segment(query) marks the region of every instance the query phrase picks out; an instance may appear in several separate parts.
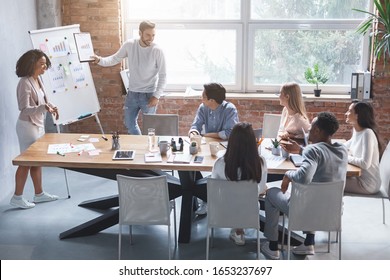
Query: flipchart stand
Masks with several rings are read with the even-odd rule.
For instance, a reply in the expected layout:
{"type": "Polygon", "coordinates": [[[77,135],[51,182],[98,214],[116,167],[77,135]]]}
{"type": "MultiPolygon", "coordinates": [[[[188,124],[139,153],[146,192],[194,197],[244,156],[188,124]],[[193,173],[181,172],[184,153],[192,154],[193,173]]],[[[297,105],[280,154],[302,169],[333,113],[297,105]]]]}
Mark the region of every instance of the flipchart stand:
{"type": "MultiPolygon", "coordinates": [[[[98,125],[105,140],[107,141],[105,135],[104,131],[100,122],[100,120],[96,112],[95,114],[90,114],[83,116],[81,116],[76,120],[62,124],[57,124],[57,133],[61,133],[60,125],[62,126],[71,124],[72,123],[86,119],[94,116],[98,125]]],[[[71,196],[70,195],[68,179],[67,173],[65,167],[64,170],[64,174],[67,192],[68,200],[71,196]]]]}

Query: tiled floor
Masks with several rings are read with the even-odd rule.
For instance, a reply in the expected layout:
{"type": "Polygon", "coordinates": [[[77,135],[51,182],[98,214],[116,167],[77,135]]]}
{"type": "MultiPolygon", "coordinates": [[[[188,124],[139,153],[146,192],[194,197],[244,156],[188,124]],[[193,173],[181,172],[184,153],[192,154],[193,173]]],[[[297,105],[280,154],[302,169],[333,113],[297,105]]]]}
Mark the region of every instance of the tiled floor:
{"type": "MultiPolygon", "coordinates": [[[[99,211],[78,207],[79,203],[85,200],[111,195],[117,193],[116,182],[74,172],[67,171],[71,194],[71,198],[67,200],[63,169],[54,168],[44,168],[45,189],[49,192],[57,194],[64,198],[54,202],[38,204],[35,208],[27,210],[21,210],[13,208],[6,203],[0,204],[0,259],[7,260],[39,259],[44,260],[104,260],[117,259],[118,253],[118,225],[114,226],[96,235],[59,240],[59,233],[99,215],[99,211]]],[[[390,260],[390,203],[386,200],[386,224],[382,224],[382,209],[380,199],[344,198],[343,230],[342,237],[342,260],[390,260]]],[[[151,227],[134,227],[134,245],[123,248],[123,259],[168,259],[166,232],[166,227],[155,226],[151,227]]],[[[216,230],[214,245],[210,252],[210,259],[247,260],[256,259],[256,249],[255,234],[254,230],[248,230],[247,244],[243,246],[236,246],[228,239],[229,229],[216,230]]],[[[206,217],[195,219],[192,229],[192,241],[188,244],[179,244],[174,253],[174,259],[181,260],[205,260],[206,238],[206,217]]],[[[321,260],[338,259],[337,244],[333,243],[331,249],[331,253],[326,253],[326,240],[327,234],[319,232],[316,236],[316,255],[308,257],[307,259],[321,260]]],[[[29,181],[25,191],[26,198],[31,199],[33,194],[31,182],[29,181]]],[[[128,240],[126,235],[123,242],[128,240]]]]}

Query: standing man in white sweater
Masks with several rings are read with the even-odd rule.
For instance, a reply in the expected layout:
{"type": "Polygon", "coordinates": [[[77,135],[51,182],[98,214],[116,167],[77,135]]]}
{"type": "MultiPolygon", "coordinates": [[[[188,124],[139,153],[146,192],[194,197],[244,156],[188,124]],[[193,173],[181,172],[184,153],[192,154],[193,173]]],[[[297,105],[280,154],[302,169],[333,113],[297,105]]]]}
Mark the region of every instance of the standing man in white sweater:
{"type": "Polygon", "coordinates": [[[133,39],[126,41],[116,53],[108,57],[102,57],[95,55],[93,57],[98,65],[106,67],[115,65],[121,62],[124,58],[128,58],[129,80],[129,85],[124,107],[125,112],[125,123],[129,134],[141,135],[141,132],[137,122],[138,116],[140,110],[145,114],[152,114],[156,113],[157,105],[160,97],[166,84],[166,66],[164,54],[161,48],[153,43],[155,35],[155,24],[149,21],[142,21],[139,26],[139,39],[133,39]]]}

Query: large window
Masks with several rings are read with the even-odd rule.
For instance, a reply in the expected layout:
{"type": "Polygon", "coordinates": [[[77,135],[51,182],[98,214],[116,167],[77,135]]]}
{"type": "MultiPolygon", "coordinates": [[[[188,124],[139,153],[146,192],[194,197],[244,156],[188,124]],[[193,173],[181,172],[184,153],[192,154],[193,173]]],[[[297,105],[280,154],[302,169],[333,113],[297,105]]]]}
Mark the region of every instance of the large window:
{"type": "Polygon", "coordinates": [[[299,82],[304,91],[311,91],[313,87],[307,84],[303,74],[306,68],[318,62],[328,72],[330,80],[322,88],[324,92],[346,93],[350,90],[351,72],[367,70],[369,53],[368,41],[355,32],[357,26],[364,18],[365,14],[353,11],[353,8],[368,10],[372,5],[372,0],[352,0],[346,1],[332,0],[170,0],[123,0],[124,40],[138,36],[138,23],[146,18],[157,23],[155,42],[163,48],[167,59],[168,79],[167,90],[184,90],[188,85],[199,89],[204,83],[215,81],[224,84],[229,91],[246,92],[276,92],[283,83],[291,81],[299,82]]]}

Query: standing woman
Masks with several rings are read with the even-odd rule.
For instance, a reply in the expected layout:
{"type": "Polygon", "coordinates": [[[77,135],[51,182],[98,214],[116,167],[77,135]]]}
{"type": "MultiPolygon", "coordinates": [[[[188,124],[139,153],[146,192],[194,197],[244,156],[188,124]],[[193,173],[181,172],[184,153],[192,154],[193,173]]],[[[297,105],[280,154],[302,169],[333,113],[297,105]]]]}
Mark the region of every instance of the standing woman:
{"type": "Polygon", "coordinates": [[[364,194],[374,194],[379,191],[381,183],[379,171],[379,163],[382,150],[382,147],[377,130],[377,126],[374,117],[374,111],[371,104],[354,100],[345,114],[346,116],[346,123],[353,125],[353,131],[352,138],[345,143],[346,146],[349,150],[348,162],[361,168],[361,176],[357,177],[348,177],[346,181],[345,192],[364,194]]]}
{"type": "MultiPolygon", "coordinates": [[[[213,168],[211,177],[213,178],[234,181],[247,180],[256,181],[258,184],[258,193],[264,193],[266,189],[267,171],[266,161],[259,155],[255,135],[251,124],[244,122],[242,123],[237,123],[233,128],[228,141],[228,146],[225,155],[216,161],[213,168]]],[[[231,229],[230,238],[237,245],[245,245],[245,233],[243,229],[231,229]]]]}
{"type": "MultiPolygon", "coordinates": [[[[48,111],[58,120],[58,111],[56,107],[47,102],[43,85],[40,76],[51,66],[51,62],[45,53],[39,50],[35,49],[26,52],[18,59],[16,66],[16,73],[20,80],[17,87],[17,99],[20,112],[16,126],[16,130],[19,142],[20,149],[21,153],[25,150],[45,133],[44,128],[45,112],[48,111]]],[[[42,186],[42,167],[18,166],[15,176],[15,191],[14,195],[11,199],[10,204],[23,209],[35,207],[35,203],[57,200],[58,196],[49,194],[43,191],[42,186]],[[34,186],[35,194],[32,202],[27,201],[22,195],[26,182],[29,172],[34,186]]]]}
{"type": "Polygon", "coordinates": [[[302,129],[303,128],[305,132],[308,132],[310,125],[309,119],[308,119],[300,87],[297,83],[286,83],[281,87],[279,95],[280,105],[284,106],[282,113],[279,131],[278,136],[283,139],[291,138],[296,139],[303,139],[304,135],[302,129]]]}

